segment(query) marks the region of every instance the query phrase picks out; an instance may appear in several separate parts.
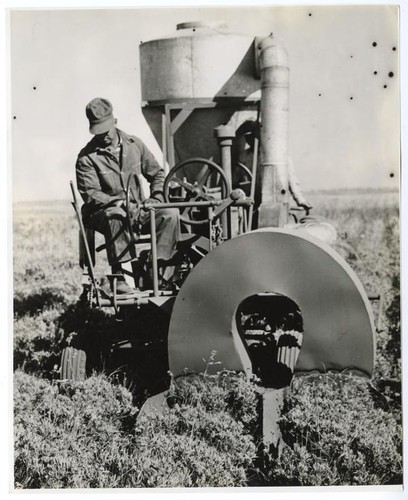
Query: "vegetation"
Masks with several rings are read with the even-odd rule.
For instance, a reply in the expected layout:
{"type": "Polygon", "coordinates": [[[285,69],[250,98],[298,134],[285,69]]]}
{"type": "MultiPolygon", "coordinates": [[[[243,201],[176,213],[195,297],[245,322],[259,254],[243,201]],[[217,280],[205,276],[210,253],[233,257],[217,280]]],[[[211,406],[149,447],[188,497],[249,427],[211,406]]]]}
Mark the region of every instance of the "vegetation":
{"type": "Polygon", "coordinates": [[[254,419],[251,404],[247,409],[237,408],[236,399],[240,400],[247,389],[243,377],[221,381],[213,386],[212,380],[196,379],[191,383],[175,384],[170,392],[172,407],[167,413],[143,414],[136,420],[138,412],[132,401],[132,394],[121,385],[112,384],[105,375],[96,375],[81,383],[64,382],[52,384],[17,370],[15,380],[15,426],[16,442],[15,475],[18,486],[26,488],[105,487],[238,486],[245,485],[246,471],[255,455],[255,446],[246,426],[248,417],[254,419]]]}
{"type": "MultiPolygon", "coordinates": [[[[372,381],[347,374],[315,374],[294,378],[279,425],[286,444],[280,457],[261,455],[259,447],[258,397],[255,386],[238,374],[224,373],[217,377],[206,374],[171,382],[167,397],[169,408],[165,413],[149,414],[140,410],[140,389],[135,382],[107,371],[95,358],[92,364],[100,369],[83,382],[62,382],[58,380],[59,357],[63,346],[80,344],[85,336],[95,348],[97,358],[114,336],[118,327],[110,312],[87,311],[78,300],[81,292],[81,272],[77,264],[77,226],[68,204],[18,204],[14,211],[14,382],[15,484],[17,488],[221,486],[287,485],[398,484],[402,482],[400,309],[399,284],[399,219],[397,195],[381,193],[367,194],[355,193],[349,196],[315,195],[312,199],[317,212],[333,221],[342,237],[337,249],[355,270],[370,295],[381,295],[382,301],[373,302],[378,327],[376,369],[372,381]]],[[[106,261],[99,257],[98,274],[106,268],[106,261]]]]}
{"type": "Polygon", "coordinates": [[[402,482],[402,434],[401,425],[390,411],[384,397],[379,405],[377,392],[367,380],[340,374],[328,374],[295,379],[287,406],[280,422],[284,439],[287,445],[279,459],[274,461],[267,473],[266,483],[272,485],[362,485],[397,484],[402,482]]]}

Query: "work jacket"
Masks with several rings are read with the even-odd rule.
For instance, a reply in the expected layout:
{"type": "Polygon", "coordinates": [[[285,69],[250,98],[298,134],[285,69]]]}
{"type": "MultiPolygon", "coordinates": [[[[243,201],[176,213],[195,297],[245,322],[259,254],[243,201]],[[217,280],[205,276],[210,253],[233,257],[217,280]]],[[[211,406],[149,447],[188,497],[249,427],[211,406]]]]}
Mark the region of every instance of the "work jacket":
{"type": "Polygon", "coordinates": [[[102,210],[114,204],[119,200],[125,200],[129,178],[135,174],[139,182],[131,180],[130,199],[139,203],[144,200],[143,192],[140,186],[140,175],[144,176],[150,184],[150,197],[163,201],[162,195],[165,173],[152,154],[140,139],[134,136],[128,135],[117,128],[120,139],[120,153],[116,156],[107,149],[98,146],[95,137],[80,151],[76,164],[76,175],[78,189],[84,201],[82,212],[84,219],[96,211],[102,210]]]}

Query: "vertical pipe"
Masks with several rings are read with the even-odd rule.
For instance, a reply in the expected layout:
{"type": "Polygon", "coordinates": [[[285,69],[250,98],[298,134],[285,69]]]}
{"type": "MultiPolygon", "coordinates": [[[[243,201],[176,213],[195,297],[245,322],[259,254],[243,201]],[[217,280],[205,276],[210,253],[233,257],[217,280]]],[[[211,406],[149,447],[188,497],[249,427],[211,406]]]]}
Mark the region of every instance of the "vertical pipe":
{"type": "Polygon", "coordinates": [[[250,205],[248,219],[248,229],[251,230],[252,228],[253,212],[254,208],[255,196],[255,191],[257,180],[258,153],[259,149],[259,141],[256,136],[254,139],[254,149],[252,165],[252,175],[250,191],[250,198],[252,199],[253,203],[250,205]]]}
{"type": "MultiPolygon", "coordinates": [[[[245,233],[249,230],[248,217],[246,210],[242,206],[243,227],[243,231],[241,232],[245,233]]],[[[251,206],[253,206],[252,204],[251,206]]]]}
{"type": "Polygon", "coordinates": [[[167,158],[167,118],[165,113],[163,113],[162,116],[162,142],[163,162],[163,168],[167,176],[168,171],[167,158]]]}
{"type": "Polygon", "coordinates": [[[213,220],[213,209],[210,205],[208,208],[208,212],[209,230],[209,252],[211,252],[213,244],[212,226],[213,220]]]}
{"type": "Polygon", "coordinates": [[[174,140],[174,136],[171,129],[171,111],[168,104],[166,104],[165,107],[165,112],[167,125],[166,130],[167,128],[167,137],[168,157],[168,161],[170,169],[174,167],[175,165],[175,161],[174,140]]]}
{"type": "Polygon", "coordinates": [[[158,279],[157,256],[156,230],[155,211],[154,207],[149,207],[150,215],[150,220],[151,242],[152,265],[153,279],[153,292],[155,298],[159,295],[158,290],[158,279]]]}
{"type": "MultiPolygon", "coordinates": [[[[221,166],[224,172],[228,182],[228,193],[224,193],[228,195],[231,190],[232,182],[232,164],[231,153],[232,141],[235,136],[235,129],[231,126],[221,125],[214,128],[214,135],[217,139],[220,148],[221,166]]],[[[229,238],[231,237],[231,221],[230,212],[229,210],[223,214],[221,219],[222,223],[224,237],[229,238]]]]}
{"type": "Polygon", "coordinates": [[[221,166],[223,170],[228,181],[228,189],[231,190],[232,180],[232,166],[231,153],[232,141],[235,136],[235,131],[233,127],[225,125],[221,125],[214,128],[214,135],[217,139],[220,148],[221,166]]]}
{"type": "Polygon", "coordinates": [[[278,227],[285,225],[288,219],[288,127],[289,97],[289,69],[286,51],[282,45],[274,39],[272,35],[262,40],[259,46],[260,54],[261,88],[261,123],[260,136],[261,148],[262,200],[259,213],[259,227],[273,226],[278,227]]]}

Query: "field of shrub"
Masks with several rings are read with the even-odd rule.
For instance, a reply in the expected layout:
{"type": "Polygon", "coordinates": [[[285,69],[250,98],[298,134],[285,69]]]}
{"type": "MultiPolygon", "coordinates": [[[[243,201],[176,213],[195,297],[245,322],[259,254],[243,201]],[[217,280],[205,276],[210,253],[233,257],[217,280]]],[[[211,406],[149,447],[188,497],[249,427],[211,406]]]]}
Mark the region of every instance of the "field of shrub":
{"type": "MultiPolygon", "coordinates": [[[[260,424],[258,416],[258,396],[254,386],[241,375],[228,372],[213,377],[206,373],[183,380],[171,380],[168,392],[169,409],[163,414],[138,416],[146,389],[118,370],[111,373],[102,362],[105,347],[116,334],[117,325],[110,311],[86,310],[79,300],[81,292],[81,271],[77,263],[78,238],[76,221],[69,203],[28,203],[14,205],[14,413],[15,485],[16,489],[59,488],[82,488],[232,486],[381,485],[402,483],[401,372],[399,267],[399,218],[397,193],[365,193],[315,194],[310,196],[316,212],[333,222],[342,236],[337,249],[357,273],[369,295],[382,295],[382,301],[373,303],[377,327],[377,351],[375,373],[372,380],[346,374],[326,373],[295,377],[287,396],[280,426],[285,445],[280,456],[265,456],[260,453],[260,424]],[[60,381],[58,371],[62,347],[84,341],[95,346],[94,372],[83,382],[60,381]]],[[[106,262],[99,258],[98,275],[106,269],[106,262]]]]}

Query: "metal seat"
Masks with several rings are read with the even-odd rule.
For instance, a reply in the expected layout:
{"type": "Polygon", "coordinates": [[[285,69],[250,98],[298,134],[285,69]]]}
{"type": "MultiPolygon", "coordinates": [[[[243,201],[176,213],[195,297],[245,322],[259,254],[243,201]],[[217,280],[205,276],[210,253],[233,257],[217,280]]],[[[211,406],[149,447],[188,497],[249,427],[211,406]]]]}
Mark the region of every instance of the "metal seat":
{"type": "MultiPolygon", "coordinates": [[[[83,271],[82,280],[83,287],[87,289],[94,289],[91,295],[95,298],[98,308],[101,304],[101,292],[106,298],[107,294],[99,288],[94,269],[96,262],[96,253],[106,249],[106,243],[95,247],[95,230],[85,227],[82,217],[79,193],[71,180],[70,184],[73,197],[72,204],[76,213],[79,226],[79,262],[80,266],[83,271]]],[[[138,258],[123,265],[124,276],[131,287],[138,288],[141,270],[141,266],[139,265],[138,258]]],[[[150,250],[151,246],[151,239],[150,235],[141,235],[131,239],[135,246],[137,258],[144,251],[150,250]]],[[[112,304],[116,304],[118,297],[112,296],[112,304]]],[[[107,275],[107,277],[111,282],[114,275],[107,275]]]]}

